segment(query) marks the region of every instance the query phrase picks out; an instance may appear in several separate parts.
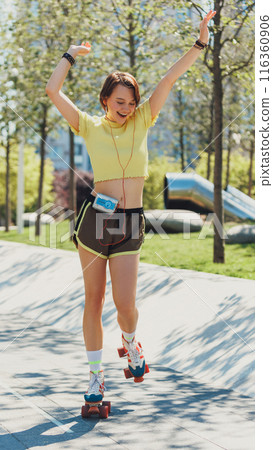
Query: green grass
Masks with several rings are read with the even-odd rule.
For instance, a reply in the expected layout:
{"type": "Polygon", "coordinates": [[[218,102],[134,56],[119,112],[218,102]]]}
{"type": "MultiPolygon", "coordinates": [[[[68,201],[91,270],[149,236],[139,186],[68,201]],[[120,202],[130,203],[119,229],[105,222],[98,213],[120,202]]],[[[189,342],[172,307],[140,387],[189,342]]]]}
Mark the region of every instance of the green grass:
{"type": "MultiPolygon", "coordinates": [[[[184,235],[180,233],[168,235],[168,239],[163,239],[161,235],[155,234],[150,239],[147,233],[141,252],[141,262],[159,265],[199,271],[236,277],[250,279],[254,279],[255,275],[255,244],[241,244],[225,245],[225,264],[217,264],[212,262],[213,258],[213,233],[212,229],[207,227],[202,229],[206,236],[204,239],[200,239],[199,232],[191,233],[188,240],[189,235],[184,235]]],[[[9,241],[25,243],[31,245],[41,245],[49,247],[49,225],[42,225],[42,235],[45,242],[41,241],[37,236],[34,240],[34,227],[26,228],[20,236],[15,229],[8,232],[0,231],[0,239],[9,241]]],[[[61,236],[65,236],[69,229],[67,220],[58,224],[56,240],[57,245],[51,244],[51,248],[55,248],[73,251],[77,251],[75,246],[72,241],[66,239],[61,243],[61,236]]],[[[230,222],[224,225],[226,231],[232,226],[237,224],[230,222]]],[[[55,234],[51,232],[51,237],[55,234]]]]}

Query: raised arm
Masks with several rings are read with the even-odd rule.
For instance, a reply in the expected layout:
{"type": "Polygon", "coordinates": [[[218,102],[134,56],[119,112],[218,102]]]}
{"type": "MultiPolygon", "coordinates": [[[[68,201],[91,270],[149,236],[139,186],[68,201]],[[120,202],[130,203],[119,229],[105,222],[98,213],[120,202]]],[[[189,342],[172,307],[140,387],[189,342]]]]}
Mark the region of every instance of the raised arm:
{"type": "MultiPolygon", "coordinates": [[[[61,59],[51,76],[46,86],[45,90],[47,94],[60,112],[67,121],[71,125],[79,132],[79,116],[77,107],[73,103],[61,90],[64,81],[71,66],[70,62],[65,58],[61,58],[61,59]]],[[[91,49],[91,45],[87,42],[79,46],[71,45],[67,53],[69,53],[75,60],[78,55],[85,55],[89,53],[91,49]]]]}
{"type": "MultiPolygon", "coordinates": [[[[152,118],[153,118],[159,113],[165,102],[174,84],[179,77],[188,70],[191,66],[196,60],[200,54],[200,49],[194,46],[184,55],[169,69],[165,75],[158,84],[155,89],[149,100],[151,108],[152,118]]],[[[210,19],[213,18],[216,12],[211,10],[200,23],[200,35],[199,39],[203,44],[207,44],[209,37],[208,27],[207,26],[210,19]]]]}

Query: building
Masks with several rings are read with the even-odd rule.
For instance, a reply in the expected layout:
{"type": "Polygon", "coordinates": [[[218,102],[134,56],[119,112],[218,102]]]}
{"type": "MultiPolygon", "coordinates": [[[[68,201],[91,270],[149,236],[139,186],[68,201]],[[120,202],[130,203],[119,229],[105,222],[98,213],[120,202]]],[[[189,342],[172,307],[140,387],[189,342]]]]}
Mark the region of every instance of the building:
{"type": "MultiPolygon", "coordinates": [[[[69,168],[69,136],[68,129],[59,128],[58,133],[56,137],[49,135],[47,139],[47,157],[51,159],[54,165],[54,170],[65,170],[69,168]]],[[[82,137],[74,135],[74,159],[75,167],[80,170],[91,171],[92,173],[92,168],[85,144],[84,140],[82,137]]]]}

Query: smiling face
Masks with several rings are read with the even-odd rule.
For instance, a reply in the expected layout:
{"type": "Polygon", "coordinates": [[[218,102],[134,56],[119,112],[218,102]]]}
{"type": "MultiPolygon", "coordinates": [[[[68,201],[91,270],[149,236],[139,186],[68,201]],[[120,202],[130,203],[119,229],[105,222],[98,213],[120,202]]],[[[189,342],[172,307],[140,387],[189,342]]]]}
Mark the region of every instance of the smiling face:
{"type": "Polygon", "coordinates": [[[116,122],[120,124],[124,124],[127,119],[134,111],[136,107],[136,102],[134,96],[134,90],[125,86],[119,83],[113,90],[112,94],[108,98],[104,100],[104,104],[107,105],[107,118],[111,121],[116,122]]]}

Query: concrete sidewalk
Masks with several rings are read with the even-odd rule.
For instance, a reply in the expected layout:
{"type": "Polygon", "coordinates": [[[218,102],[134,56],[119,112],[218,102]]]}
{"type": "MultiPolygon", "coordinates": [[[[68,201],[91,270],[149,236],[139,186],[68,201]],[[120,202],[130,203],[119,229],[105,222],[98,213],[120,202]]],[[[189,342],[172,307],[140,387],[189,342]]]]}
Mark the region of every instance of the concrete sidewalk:
{"type": "Polygon", "coordinates": [[[87,388],[88,372],[82,338],[69,332],[62,332],[34,320],[15,342],[9,344],[26,327],[26,320],[14,313],[1,316],[1,351],[8,345],[7,349],[1,353],[1,374],[0,378],[1,400],[1,424],[0,447],[9,450],[30,448],[35,449],[45,446],[49,449],[59,449],[64,448],[75,449],[98,448],[155,449],[178,448],[208,450],[223,448],[228,449],[249,450],[254,448],[253,411],[253,399],[236,393],[229,389],[218,388],[168,368],[150,363],[150,374],[146,374],[144,383],[137,384],[130,380],[125,380],[122,370],[125,363],[118,356],[116,349],[105,347],[104,352],[104,364],[106,387],[105,399],[112,401],[112,410],[107,420],[100,420],[95,417],[90,419],[82,419],[80,414],[84,389],[87,388]]]}
{"type": "Polygon", "coordinates": [[[140,264],[137,300],[140,316],[138,331],[151,372],[145,376],[145,381],[139,385],[123,377],[124,360],[119,359],[116,348],[120,345],[120,332],[116,322],[116,312],[112,301],[110,277],[107,272],[107,289],[103,320],[105,333],[103,358],[107,389],[104,399],[112,401],[112,410],[108,420],[82,419],[80,413],[84,393],[88,383],[88,370],[81,328],[84,293],[80,262],[77,253],[0,241],[1,298],[0,303],[2,312],[0,341],[1,361],[0,379],[1,399],[1,411],[0,448],[7,449],[38,448],[45,445],[48,449],[71,448],[109,448],[146,449],[180,448],[202,450],[218,448],[245,450],[254,449],[254,406],[253,402],[254,338],[254,285],[252,281],[144,264],[140,264]]]}

